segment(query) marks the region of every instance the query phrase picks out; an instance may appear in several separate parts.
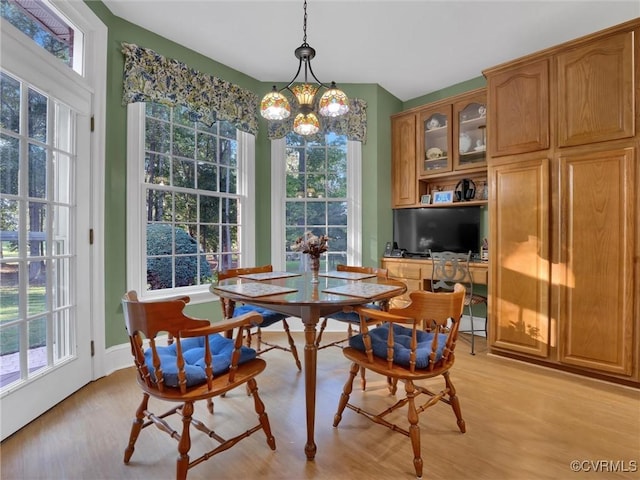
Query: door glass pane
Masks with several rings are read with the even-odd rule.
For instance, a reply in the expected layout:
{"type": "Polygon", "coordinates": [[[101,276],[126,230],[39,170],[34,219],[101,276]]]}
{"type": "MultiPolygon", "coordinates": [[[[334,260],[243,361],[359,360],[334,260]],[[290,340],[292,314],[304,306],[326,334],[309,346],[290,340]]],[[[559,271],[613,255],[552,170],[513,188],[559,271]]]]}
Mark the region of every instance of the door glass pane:
{"type": "Polygon", "coordinates": [[[47,97],[34,90],[30,89],[28,91],[28,101],[29,105],[28,110],[28,136],[32,139],[42,142],[46,142],[47,138],[47,97]]]}
{"type": "Polygon", "coordinates": [[[47,152],[45,148],[41,146],[33,144],[29,144],[29,177],[28,194],[30,197],[45,198],[47,193],[46,183],[47,175],[47,164],[46,160],[47,152]]]}
{"type": "Polygon", "coordinates": [[[30,321],[27,323],[29,343],[28,368],[30,375],[47,366],[47,351],[46,347],[47,329],[47,322],[46,315],[30,321]]]}
{"type": "MultiPolygon", "coordinates": [[[[0,200],[0,234],[2,253],[1,258],[5,259],[18,257],[20,254],[19,250],[18,225],[18,201],[4,198],[0,200]]],[[[9,275],[9,271],[4,271],[1,273],[9,275]]]]}
{"type": "Polygon", "coordinates": [[[423,171],[429,173],[434,173],[438,171],[448,170],[450,152],[448,150],[448,117],[445,113],[435,112],[427,117],[424,121],[423,127],[424,133],[424,152],[425,156],[424,161],[423,171]]]}
{"type": "Polygon", "coordinates": [[[13,131],[11,132],[19,133],[20,91],[20,84],[17,80],[2,72],[0,79],[0,125],[5,129],[13,131]]]}
{"type": "Polygon", "coordinates": [[[18,138],[10,137],[4,134],[0,134],[0,193],[14,195],[18,195],[19,181],[18,183],[20,169],[19,156],[19,148],[20,142],[18,138]]]}
{"type": "Polygon", "coordinates": [[[71,192],[69,183],[71,180],[71,159],[69,155],[63,154],[58,152],[54,152],[53,159],[53,185],[54,189],[53,193],[53,197],[56,202],[69,204],[73,201],[70,196],[71,192]]]}
{"type": "Polygon", "coordinates": [[[63,307],[67,307],[71,305],[71,299],[69,286],[71,282],[71,264],[69,258],[61,258],[52,261],[52,267],[53,269],[52,276],[54,280],[52,287],[52,305],[53,309],[58,309],[63,307]]]}
{"type": "Polygon", "coordinates": [[[459,166],[472,166],[486,161],[486,105],[473,102],[467,105],[460,111],[458,120],[459,124],[459,137],[458,141],[459,149],[459,166]]]}
{"type": "Polygon", "coordinates": [[[28,225],[26,228],[28,232],[27,245],[27,250],[26,254],[30,257],[41,257],[46,255],[46,243],[47,239],[46,230],[47,204],[43,202],[28,202],[28,225]]]}
{"type": "Polygon", "coordinates": [[[28,280],[27,303],[27,315],[30,316],[36,315],[46,311],[46,269],[44,261],[32,261],[28,263],[28,280]]]}
{"type": "Polygon", "coordinates": [[[75,337],[75,331],[72,327],[71,320],[71,309],[64,309],[54,313],[53,318],[53,361],[56,363],[67,358],[73,354],[73,346],[76,340],[75,337]]]}

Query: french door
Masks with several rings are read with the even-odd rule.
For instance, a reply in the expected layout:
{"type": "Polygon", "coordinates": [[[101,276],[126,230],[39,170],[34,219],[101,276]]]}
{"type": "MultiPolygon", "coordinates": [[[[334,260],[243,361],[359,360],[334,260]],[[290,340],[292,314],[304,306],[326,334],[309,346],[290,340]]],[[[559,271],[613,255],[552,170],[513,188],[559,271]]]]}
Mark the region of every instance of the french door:
{"type": "Polygon", "coordinates": [[[3,35],[1,89],[2,103],[0,129],[0,245],[0,419],[1,439],[5,438],[92,380],[91,343],[91,266],[89,235],[91,207],[91,170],[90,119],[92,93],[73,72],[66,72],[40,59],[18,36],[3,35]]]}

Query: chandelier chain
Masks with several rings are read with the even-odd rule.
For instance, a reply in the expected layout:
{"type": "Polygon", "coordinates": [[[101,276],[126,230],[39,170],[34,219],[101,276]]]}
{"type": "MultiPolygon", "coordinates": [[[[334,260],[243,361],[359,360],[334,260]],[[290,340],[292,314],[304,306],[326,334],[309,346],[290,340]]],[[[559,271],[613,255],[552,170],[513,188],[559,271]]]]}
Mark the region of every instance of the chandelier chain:
{"type": "Polygon", "coordinates": [[[303,24],[303,44],[307,45],[307,1],[305,0],[304,3],[303,7],[304,11],[303,24]]]}

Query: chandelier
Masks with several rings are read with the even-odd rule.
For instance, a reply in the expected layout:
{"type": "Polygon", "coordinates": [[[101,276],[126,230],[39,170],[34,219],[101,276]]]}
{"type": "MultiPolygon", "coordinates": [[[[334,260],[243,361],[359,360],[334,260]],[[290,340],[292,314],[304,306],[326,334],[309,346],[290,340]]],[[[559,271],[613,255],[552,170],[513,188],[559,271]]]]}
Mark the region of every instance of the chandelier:
{"type": "Polygon", "coordinates": [[[303,42],[294,52],[299,61],[298,69],[294,77],[286,86],[279,90],[274,85],[272,91],[263,97],[261,104],[261,115],[268,120],[283,120],[291,116],[291,108],[289,100],[281,91],[288,90],[295,97],[299,106],[298,111],[293,123],[293,131],[301,135],[311,135],[317,133],[319,129],[319,120],[314,110],[316,94],[321,87],[326,89],[318,103],[318,114],[327,117],[336,117],[346,114],[349,110],[349,101],[346,95],[332,81],[329,87],[320,81],[313,72],[310,61],[315,57],[316,51],[307,42],[307,1],[304,0],[303,42]],[[302,71],[304,64],[304,83],[292,86],[302,71]],[[308,74],[315,80],[316,84],[308,83],[308,74]]]}

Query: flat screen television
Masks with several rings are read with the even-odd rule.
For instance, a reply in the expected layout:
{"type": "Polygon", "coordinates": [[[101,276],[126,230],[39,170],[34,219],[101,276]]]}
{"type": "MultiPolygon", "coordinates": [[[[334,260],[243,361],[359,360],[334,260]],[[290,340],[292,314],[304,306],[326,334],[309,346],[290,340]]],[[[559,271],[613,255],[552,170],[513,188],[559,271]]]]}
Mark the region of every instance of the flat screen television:
{"type": "Polygon", "coordinates": [[[478,254],[480,249],[481,206],[470,206],[468,207],[434,207],[410,209],[394,209],[394,223],[393,238],[400,249],[405,249],[407,255],[420,256],[427,256],[429,250],[438,251],[446,250],[461,253],[466,253],[471,250],[473,254],[478,254]]]}

